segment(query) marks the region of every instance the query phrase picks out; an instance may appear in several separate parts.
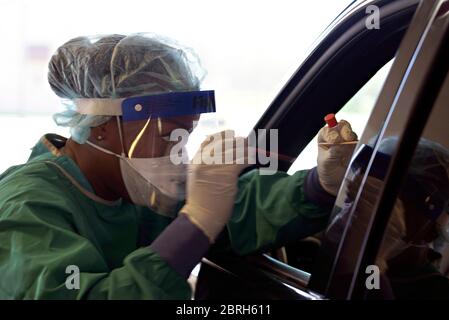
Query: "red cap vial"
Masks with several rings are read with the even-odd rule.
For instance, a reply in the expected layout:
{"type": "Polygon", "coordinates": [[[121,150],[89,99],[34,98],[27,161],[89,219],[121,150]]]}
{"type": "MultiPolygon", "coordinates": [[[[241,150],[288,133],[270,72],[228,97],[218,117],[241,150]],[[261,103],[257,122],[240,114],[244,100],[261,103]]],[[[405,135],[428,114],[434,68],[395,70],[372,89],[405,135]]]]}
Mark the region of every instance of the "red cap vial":
{"type": "Polygon", "coordinates": [[[335,114],[327,114],[324,119],[327,124],[329,128],[332,128],[338,125],[338,123],[335,117],[335,114]]]}

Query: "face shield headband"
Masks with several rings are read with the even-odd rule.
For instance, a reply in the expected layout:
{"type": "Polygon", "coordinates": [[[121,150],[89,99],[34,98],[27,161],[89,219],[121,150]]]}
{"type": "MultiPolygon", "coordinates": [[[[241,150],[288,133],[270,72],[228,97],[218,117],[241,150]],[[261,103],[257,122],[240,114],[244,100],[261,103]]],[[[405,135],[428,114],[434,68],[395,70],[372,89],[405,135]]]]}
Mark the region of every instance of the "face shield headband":
{"type": "Polygon", "coordinates": [[[160,118],[175,117],[187,115],[197,115],[216,111],[214,91],[199,91],[173,92],[149,95],[118,99],[104,99],[100,98],[86,99],[78,99],[74,100],[78,113],[88,115],[118,116],[122,116],[123,121],[144,120],[150,118],[160,118]]]}

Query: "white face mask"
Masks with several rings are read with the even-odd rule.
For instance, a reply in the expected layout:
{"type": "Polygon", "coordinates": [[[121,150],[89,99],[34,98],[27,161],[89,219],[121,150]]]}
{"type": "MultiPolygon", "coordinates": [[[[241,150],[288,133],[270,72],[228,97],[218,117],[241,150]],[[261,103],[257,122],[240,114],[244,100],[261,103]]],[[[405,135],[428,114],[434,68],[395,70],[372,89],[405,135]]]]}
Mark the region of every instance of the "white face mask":
{"type": "Polygon", "coordinates": [[[120,155],[96,145],[87,140],[86,143],[98,150],[115,156],[119,158],[120,162],[121,175],[128,193],[133,203],[137,205],[146,206],[157,213],[165,216],[176,217],[179,202],[185,200],[186,188],[187,165],[185,161],[178,165],[172,163],[169,156],[150,158],[128,158],[124,154],[120,155]]]}
{"type": "Polygon", "coordinates": [[[179,202],[185,199],[185,186],[186,176],[185,165],[172,165],[170,174],[170,168],[166,167],[163,169],[156,167],[155,163],[159,161],[163,162],[166,159],[155,158],[143,159],[131,159],[126,157],[120,156],[120,165],[122,177],[129,196],[134,204],[148,207],[155,212],[162,215],[172,217],[176,217],[179,202]]]}
{"type": "Polygon", "coordinates": [[[187,166],[184,164],[174,165],[168,156],[163,157],[151,158],[127,158],[126,161],[144,178],[159,189],[163,193],[168,196],[178,200],[185,200],[186,190],[186,174],[187,166]]]}

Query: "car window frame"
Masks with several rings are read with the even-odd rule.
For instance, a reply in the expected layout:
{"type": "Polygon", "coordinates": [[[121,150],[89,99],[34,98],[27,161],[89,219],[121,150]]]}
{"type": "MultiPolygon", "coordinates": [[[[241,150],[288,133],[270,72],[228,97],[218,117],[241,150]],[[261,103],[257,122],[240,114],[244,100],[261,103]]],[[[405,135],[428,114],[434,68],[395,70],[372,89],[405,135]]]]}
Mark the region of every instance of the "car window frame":
{"type": "MultiPolygon", "coordinates": [[[[391,156],[378,199],[370,215],[371,224],[367,226],[365,240],[358,251],[350,253],[359,257],[351,278],[344,281],[341,273],[343,260],[346,263],[352,258],[346,257],[342,250],[345,246],[345,242],[349,243],[355,239],[351,236],[360,225],[355,221],[348,221],[333,263],[332,270],[327,281],[326,288],[322,288],[323,282],[318,285],[313,279],[322,275],[312,274],[311,287],[320,292],[324,290],[324,294],[329,297],[341,299],[364,299],[369,295],[365,285],[366,277],[366,267],[375,264],[376,257],[401,183],[406,173],[407,165],[413,155],[414,151],[431,110],[428,105],[433,106],[447,73],[449,63],[444,59],[449,52],[447,42],[449,33],[439,35],[443,40],[440,47],[434,45],[432,36],[438,32],[430,29],[442,4],[441,0],[434,0],[421,3],[405,37],[374,110],[387,111],[385,122],[380,126],[381,134],[390,130],[393,125],[399,139],[397,148],[391,156]],[[398,77],[405,66],[405,62],[408,70],[402,78],[398,77]]],[[[358,209],[363,197],[361,196],[365,188],[364,182],[381,160],[380,154],[376,149],[380,141],[378,141],[371,156],[366,164],[366,173],[353,204],[351,213],[358,209]]],[[[373,133],[368,130],[364,132],[358,147],[359,149],[373,133]]],[[[339,198],[347,197],[345,192],[340,192],[339,198]]],[[[321,259],[317,259],[317,264],[322,263],[321,259]]],[[[351,167],[355,164],[353,160],[351,167]]]]}
{"type": "MultiPolygon", "coordinates": [[[[431,29],[420,53],[429,57],[433,62],[420,64],[420,60],[415,62],[416,74],[427,75],[423,81],[423,87],[419,97],[412,107],[411,116],[406,122],[402,139],[396,152],[396,159],[392,159],[394,166],[391,170],[391,175],[386,183],[384,192],[376,212],[376,218],[373,223],[373,230],[368,240],[361,262],[361,270],[374,263],[378,254],[390,216],[382,213],[391,211],[402,183],[408,171],[409,164],[413,156],[424,129],[434,108],[443,92],[449,89],[449,62],[447,58],[449,54],[449,17],[446,17],[442,26],[443,21],[433,21],[432,28],[438,23],[439,27],[431,29]],[[440,47],[436,48],[435,43],[440,43],[440,47]],[[443,26],[446,31],[438,30],[443,26]]],[[[366,276],[359,272],[354,282],[354,289],[351,298],[366,298],[368,294],[365,284],[366,276]]],[[[402,117],[403,113],[399,106],[392,116],[402,117]]],[[[442,2],[437,10],[437,16],[443,4],[442,2]]]]}

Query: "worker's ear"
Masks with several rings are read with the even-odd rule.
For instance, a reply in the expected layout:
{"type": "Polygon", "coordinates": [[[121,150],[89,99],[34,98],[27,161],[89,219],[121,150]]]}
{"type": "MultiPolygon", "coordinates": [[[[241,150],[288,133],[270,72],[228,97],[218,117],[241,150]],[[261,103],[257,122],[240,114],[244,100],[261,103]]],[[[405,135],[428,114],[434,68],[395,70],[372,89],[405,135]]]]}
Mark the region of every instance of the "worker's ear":
{"type": "Polygon", "coordinates": [[[109,121],[96,127],[91,128],[91,132],[89,140],[95,144],[102,146],[102,147],[119,154],[122,152],[120,137],[118,130],[117,124],[117,120],[113,116],[109,121]]]}
{"type": "Polygon", "coordinates": [[[95,143],[101,143],[106,140],[107,140],[111,130],[108,127],[108,125],[109,121],[99,126],[91,128],[90,140],[95,143]]]}

